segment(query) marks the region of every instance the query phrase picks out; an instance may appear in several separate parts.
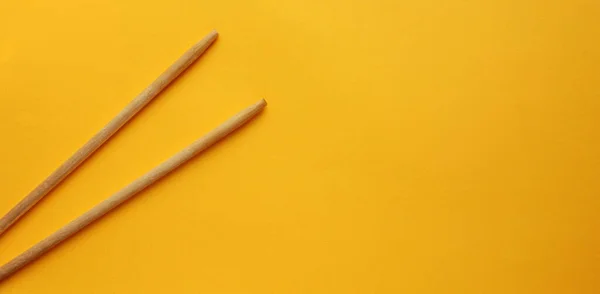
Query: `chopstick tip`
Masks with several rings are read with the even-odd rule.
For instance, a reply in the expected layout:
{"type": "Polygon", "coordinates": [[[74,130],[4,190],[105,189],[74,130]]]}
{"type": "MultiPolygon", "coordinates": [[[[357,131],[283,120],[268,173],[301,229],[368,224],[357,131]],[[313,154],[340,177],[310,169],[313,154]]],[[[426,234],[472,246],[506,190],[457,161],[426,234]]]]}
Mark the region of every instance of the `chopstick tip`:
{"type": "Polygon", "coordinates": [[[256,106],[257,107],[262,109],[263,108],[267,106],[267,102],[264,98],[262,99],[255,104],[256,106]]]}
{"type": "Polygon", "coordinates": [[[213,29],[201,40],[197,43],[200,44],[203,46],[210,45],[218,38],[219,33],[214,29],[213,29]]]}
{"type": "Polygon", "coordinates": [[[253,104],[249,107],[249,109],[253,109],[259,111],[261,111],[266,107],[267,103],[265,99],[260,99],[259,101],[253,104]]]}

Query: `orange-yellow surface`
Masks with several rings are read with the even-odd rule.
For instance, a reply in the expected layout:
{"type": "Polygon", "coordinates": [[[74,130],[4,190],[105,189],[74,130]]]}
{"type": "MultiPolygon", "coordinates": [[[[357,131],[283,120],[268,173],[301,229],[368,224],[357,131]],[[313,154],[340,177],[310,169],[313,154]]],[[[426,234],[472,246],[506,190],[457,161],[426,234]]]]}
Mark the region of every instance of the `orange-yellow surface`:
{"type": "Polygon", "coordinates": [[[593,0],[552,1],[532,0],[489,1],[393,0],[353,1],[332,0],[188,1],[75,1],[4,0],[0,2],[0,212],[5,213],[107,122],[184,51],[215,27],[222,35],[206,55],[0,239],[0,264],[7,261],[178,151],[233,114],[263,97],[269,101],[268,109],[254,122],[0,285],[0,293],[532,293],[600,293],[600,2],[593,0]]]}

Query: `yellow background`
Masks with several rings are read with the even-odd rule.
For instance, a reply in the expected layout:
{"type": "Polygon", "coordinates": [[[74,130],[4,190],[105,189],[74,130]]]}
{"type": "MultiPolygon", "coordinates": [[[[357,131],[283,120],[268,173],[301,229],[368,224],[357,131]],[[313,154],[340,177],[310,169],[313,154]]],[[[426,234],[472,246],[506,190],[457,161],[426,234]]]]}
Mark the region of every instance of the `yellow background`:
{"type": "Polygon", "coordinates": [[[264,97],[270,105],[255,121],[0,285],[0,293],[598,293],[600,289],[600,29],[600,2],[596,0],[534,0],[454,1],[430,0],[156,1],[5,0],[0,2],[0,214],[13,206],[85,142],[184,51],[215,27],[222,35],[206,55],[0,239],[0,262],[5,262],[126,185],[238,111],[264,97]]]}

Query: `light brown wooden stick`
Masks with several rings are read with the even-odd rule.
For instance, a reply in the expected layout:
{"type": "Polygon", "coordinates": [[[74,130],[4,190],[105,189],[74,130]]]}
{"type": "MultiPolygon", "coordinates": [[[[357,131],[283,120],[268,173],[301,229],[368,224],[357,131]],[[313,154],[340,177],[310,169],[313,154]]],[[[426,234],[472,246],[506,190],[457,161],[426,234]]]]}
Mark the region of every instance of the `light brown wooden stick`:
{"type": "Polygon", "coordinates": [[[106,141],[165,88],[197,59],[214,41],[218,35],[217,31],[213,31],[187,51],[173,64],[167,69],[151,84],[133,100],[115,117],[102,129],[48,177],[15,206],[4,216],[0,220],[0,236],[5,231],[49,192],[65,178],[94,152],[106,141]]]}
{"type": "Polygon", "coordinates": [[[91,223],[98,219],[142,190],[169,173],[196,155],[235,130],[260,112],[266,105],[266,101],[263,99],[239,113],[225,122],[172,157],[96,206],[18,256],[0,268],[0,282],[8,277],[30,262],[36,259],[58,244],[76,233],[91,223]]]}

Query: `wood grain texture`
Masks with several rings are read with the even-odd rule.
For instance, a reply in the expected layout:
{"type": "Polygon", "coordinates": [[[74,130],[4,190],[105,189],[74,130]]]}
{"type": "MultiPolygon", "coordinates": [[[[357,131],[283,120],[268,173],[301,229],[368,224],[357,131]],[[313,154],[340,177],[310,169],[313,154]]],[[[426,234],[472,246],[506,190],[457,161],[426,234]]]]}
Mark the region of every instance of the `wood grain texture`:
{"type": "Polygon", "coordinates": [[[0,220],[0,236],[4,232],[47,194],[92,154],[127,122],[163,90],[195,61],[216,39],[218,35],[217,31],[212,31],[205,37],[187,51],[167,69],[152,83],[134,99],[115,117],[59,167],[48,177],[15,206],[4,216],[0,220]]]}
{"type": "Polygon", "coordinates": [[[237,114],[169,159],[99,204],[18,256],[0,268],[0,281],[4,280],[29,263],[42,255],[60,243],[78,232],[85,227],[135,195],[150,185],[166,175],[202,151],[209,147],[241,126],[262,111],[266,105],[266,101],[263,99],[242,111],[237,114]]]}

